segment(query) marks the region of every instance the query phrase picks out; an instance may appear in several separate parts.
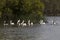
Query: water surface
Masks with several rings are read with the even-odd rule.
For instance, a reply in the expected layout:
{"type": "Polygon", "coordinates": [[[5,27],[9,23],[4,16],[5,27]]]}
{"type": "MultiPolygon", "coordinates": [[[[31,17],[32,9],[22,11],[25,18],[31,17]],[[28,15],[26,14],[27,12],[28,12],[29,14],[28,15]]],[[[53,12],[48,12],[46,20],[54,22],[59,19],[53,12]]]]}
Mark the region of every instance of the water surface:
{"type": "Polygon", "coordinates": [[[48,21],[55,20],[55,22],[58,24],[54,25],[48,24],[43,25],[37,24],[31,27],[12,27],[14,26],[10,27],[12,26],[8,27],[10,26],[5,26],[4,28],[0,28],[0,40],[60,40],[60,20],[59,22],[60,18],[60,17],[47,17],[48,19],[48,21]]]}

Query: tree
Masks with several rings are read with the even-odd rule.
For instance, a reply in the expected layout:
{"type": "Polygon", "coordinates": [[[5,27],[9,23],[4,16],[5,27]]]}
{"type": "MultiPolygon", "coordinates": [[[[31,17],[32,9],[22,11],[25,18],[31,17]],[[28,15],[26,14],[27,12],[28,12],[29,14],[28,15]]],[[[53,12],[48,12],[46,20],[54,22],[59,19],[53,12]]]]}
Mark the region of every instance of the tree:
{"type": "Polygon", "coordinates": [[[50,16],[48,15],[53,16],[59,16],[60,14],[60,0],[42,0],[40,1],[44,2],[45,6],[45,10],[44,8],[45,13],[43,14],[50,16]]]}
{"type": "Polygon", "coordinates": [[[24,19],[24,20],[29,20],[30,19],[31,21],[34,21],[34,20],[37,21],[37,20],[40,20],[41,18],[43,18],[43,12],[44,12],[44,4],[40,0],[1,0],[3,4],[1,4],[2,6],[0,6],[0,10],[2,11],[0,12],[0,17],[2,13],[2,19],[6,19],[6,20],[9,19],[10,20],[12,18],[12,20],[19,19],[23,20],[24,19]],[[6,17],[5,16],[6,16],[6,17]],[[9,18],[10,18],[10,19],[9,18]]]}
{"type": "Polygon", "coordinates": [[[44,4],[39,0],[23,0],[22,5],[23,3],[22,7],[22,11],[25,11],[21,14],[27,18],[24,18],[29,20],[30,18],[32,21],[37,20],[39,19],[43,17],[44,8],[44,4]],[[37,19],[37,18],[38,18],[38,19],[37,19]]]}

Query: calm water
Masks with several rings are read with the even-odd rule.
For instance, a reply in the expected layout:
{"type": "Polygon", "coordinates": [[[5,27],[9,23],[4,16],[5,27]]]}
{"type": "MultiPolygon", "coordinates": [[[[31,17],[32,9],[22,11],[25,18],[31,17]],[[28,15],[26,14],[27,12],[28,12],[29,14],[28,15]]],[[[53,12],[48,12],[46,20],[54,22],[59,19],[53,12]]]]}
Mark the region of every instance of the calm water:
{"type": "Polygon", "coordinates": [[[5,26],[4,28],[0,28],[0,40],[60,40],[60,17],[47,17],[47,20],[50,21],[53,19],[57,24],[55,25],[51,25],[51,23],[43,25],[37,24],[31,27],[21,27],[23,28],[17,27],[11,27],[5,26]]]}

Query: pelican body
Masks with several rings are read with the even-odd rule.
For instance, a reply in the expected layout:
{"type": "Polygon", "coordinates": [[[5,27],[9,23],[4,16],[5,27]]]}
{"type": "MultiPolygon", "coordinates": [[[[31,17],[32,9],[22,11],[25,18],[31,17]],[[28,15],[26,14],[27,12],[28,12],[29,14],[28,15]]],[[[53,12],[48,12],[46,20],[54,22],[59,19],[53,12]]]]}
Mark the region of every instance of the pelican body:
{"type": "Polygon", "coordinates": [[[45,24],[47,23],[43,22],[43,20],[40,20],[40,24],[45,24]]]}
{"type": "Polygon", "coordinates": [[[20,23],[20,20],[18,20],[17,23],[20,27],[21,24],[20,23]]]}
{"type": "Polygon", "coordinates": [[[10,20],[10,25],[14,25],[15,24],[11,21],[13,20],[10,20]]]}
{"type": "Polygon", "coordinates": [[[31,26],[33,26],[33,21],[32,23],[29,19],[28,21],[28,25],[31,26]]]}
{"type": "Polygon", "coordinates": [[[57,24],[53,21],[52,19],[52,24],[57,24]]]}
{"type": "Polygon", "coordinates": [[[23,20],[21,24],[23,26],[27,26],[27,25],[24,20],[23,20]]]}

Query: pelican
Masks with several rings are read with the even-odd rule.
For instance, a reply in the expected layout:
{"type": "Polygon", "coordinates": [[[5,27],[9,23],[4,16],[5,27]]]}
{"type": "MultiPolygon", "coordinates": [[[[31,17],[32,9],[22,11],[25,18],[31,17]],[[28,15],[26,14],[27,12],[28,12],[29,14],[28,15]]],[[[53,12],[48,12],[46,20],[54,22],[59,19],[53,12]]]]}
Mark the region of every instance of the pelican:
{"type": "Polygon", "coordinates": [[[30,20],[28,20],[28,24],[30,27],[30,20]]]}
{"type": "Polygon", "coordinates": [[[28,20],[28,24],[29,26],[33,26],[33,22],[30,22],[30,20],[28,20]]]}
{"type": "Polygon", "coordinates": [[[22,26],[26,26],[28,24],[24,23],[23,22],[22,26]]]}
{"type": "Polygon", "coordinates": [[[33,26],[33,22],[31,22],[31,26],[33,26]]]}
{"type": "Polygon", "coordinates": [[[21,24],[21,26],[24,22],[24,19],[21,24]]]}
{"type": "Polygon", "coordinates": [[[52,19],[52,22],[51,20],[52,24],[56,24],[52,19]]]}
{"type": "Polygon", "coordinates": [[[40,20],[40,24],[45,24],[47,23],[43,22],[43,20],[40,20]]]}
{"type": "Polygon", "coordinates": [[[8,25],[5,20],[4,22],[4,26],[7,25],[8,25]]]}
{"type": "Polygon", "coordinates": [[[18,20],[17,23],[20,27],[21,24],[20,23],[20,20],[18,20]]]}
{"type": "Polygon", "coordinates": [[[24,19],[21,24],[23,26],[27,26],[27,25],[24,21],[24,19]]]}
{"type": "Polygon", "coordinates": [[[13,20],[10,20],[10,25],[14,25],[15,24],[11,21],[13,20]]]}

